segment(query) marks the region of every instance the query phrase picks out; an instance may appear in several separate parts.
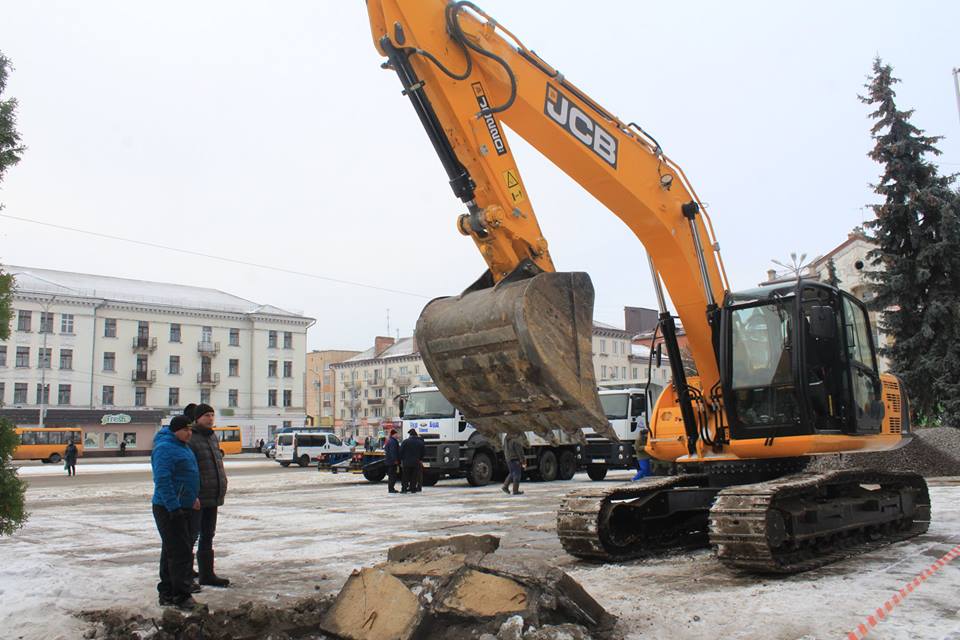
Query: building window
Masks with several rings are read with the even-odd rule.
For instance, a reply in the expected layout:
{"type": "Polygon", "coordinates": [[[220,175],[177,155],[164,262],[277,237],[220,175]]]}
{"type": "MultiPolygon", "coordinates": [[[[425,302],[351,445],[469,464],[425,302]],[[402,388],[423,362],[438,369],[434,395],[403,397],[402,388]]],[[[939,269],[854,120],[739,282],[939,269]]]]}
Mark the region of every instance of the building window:
{"type": "Polygon", "coordinates": [[[73,354],[72,349],[60,349],[60,363],[59,368],[62,370],[73,370],[73,354]]]}
{"type": "Polygon", "coordinates": [[[399,394],[402,395],[406,395],[408,391],[408,387],[406,386],[401,385],[399,388],[399,394]]]}
{"type": "Polygon", "coordinates": [[[117,338],[117,320],[112,318],[106,318],[104,321],[104,337],[113,338],[117,338]]]}
{"type": "Polygon", "coordinates": [[[289,428],[292,427],[292,421],[287,420],[282,422],[282,426],[285,428],[289,428]]]}
{"type": "Polygon", "coordinates": [[[42,347],[38,349],[38,368],[45,369],[51,368],[52,348],[44,348],[42,347]]]}
{"type": "Polygon", "coordinates": [[[638,368],[633,366],[632,371],[632,379],[637,380],[635,379],[639,379],[638,376],[638,368]]]}
{"type": "Polygon", "coordinates": [[[14,388],[14,394],[13,403],[15,404],[22,405],[27,403],[28,386],[27,383],[15,383],[14,388]]]}
{"type": "Polygon", "coordinates": [[[16,357],[15,366],[18,368],[29,368],[30,347],[17,347],[16,353],[16,357]]]}
{"type": "Polygon", "coordinates": [[[240,333],[239,329],[231,328],[229,334],[229,346],[240,346],[240,333]]]}
{"type": "Polygon", "coordinates": [[[605,354],[607,353],[606,348],[606,339],[602,339],[598,342],[600,342],[600,352],[601,354],[605,354]]]}
{"type": "Polygon", "coordinates": [[[230,389],[228,392],[228,407],[238,407],[238,401],[239,391],[236,389],[230,389]]]}
{"type": "Polygon", "coordinates": [[[269,360],[268,363],[268,377],[277,377],[277,360],[269,360]]]}
{"type": "Polygon", "coordinates": [[[61,334],[74,334],[74,314],[61,314],[61,334]]]}
{"type": "Polygon", "coordinates": [[[207,388],[200,390],[200,402],[204,404],[209,404],[211,400],[211,390],[207,388]]]}
{"type": "Polygon", "coordinates": [[[283,339],[283,349],[293,349],[293,336],[292,332],[284,332],[283,339]]]}
{"type": "Polygon", "coordinates": [[[617,341],[613,341],[612,344],[613,349],[613,353],[614,355],[618,354],[619,350],[619,342],[617,341]]]}
{"type": "Polygon", "coordinates": [[[239,359],[230,359],[228,363],[228,375],[234,377],[239,376],[239,359]]]}
{"type": "Polygon", "coordinates": [[[108,406],[114,404],[114,386],[102,386],[102,404],[108,406]]]}
{"type": "Polygon", "coordinates": [[[626,367],[621,367],[621,378],[625,378],[624,379],[627,377],[626,372],[626,367]]]}
{"type": "Polygon", "coordinates": [[[40,333],[53,333],[54,319],[54,314],[49,312],[40,312],[40,333]]]}
{"type": "Polygon", "coordinates": [[[270,330],[268,334],[268,348],[277,348],[277,331],[270,330]]]}
{"type": "Polygon", "coordinates": [[[36,384],[36,404],[49,404],[49,398],[50,384],[36,384]]]}
{"type": "Polygon", "coordinates": [[[284,361],[283,366],[283,377],[288,378],[293,378],[293,361],[284,361]]]}
{"type": "Polygon", "coordinates": [[[67,384],[60,384],[58,387],[58,405],[71,405],[71,385],[67,384]]]}
{"type": "Polygon", "coordinates": [[[23,332],[31,332],[31,327],[32,311],[20,310],[18,313],[18,323],[17,330],[23,332]]]}
{"type": "Polygon", "coordinates": [[[376,407],[373,409],[373,413],[374,417],[382,417],[382,410],[380,407],[376,407]]]}
{"type": "Polygon", "coordinates": [[[283,407],[288,407],[286,408],[292,407],[292,390],[283,390],[283,407]]]}
{"type": "Polygon", "coordinates": [[[7,367],[7,349],[6,345],[0,345],[0,367],[7,367]]]}
{"type": "Polygon", "coordinates": [[[181,325],[176,323],[172,323],[170,327],[169,341],[175,343],[181,343],[181,325]]]}
{"type": "Polygon", "coordinates": [[[606,365],[602,365],[601,368],[601,378],[602,380],[607,378],[607,369],[606,365]]]}
{"type": "Polygon", "coordinates": [[[144,346],[148,345],[149,341],[149,323],[146,321],[138,321],[137,334],[138,340],[138,344],[144,346]]]}
{"type": "Polygon", "coordinates": [[[4,382],[0,382],[0,404],[4,404],[3,403],[5,396],[5,384],[4,382]]]}
{"type": "Polygon", "coordinates": [[[375,390],[374,397],[378,398],[382,398],[383,396],[383,388],[378,388],[376,389],[375,390]]]}
{"type": "Polygon", "coordinates": [[[116,361],[115,352],[104,352],[103,357],[103,372],[115,372],[115,365],[116,361]]]}
{"type": "Polygon", "coordinates": [[[169,374],[174,375],[178,375],[182,373],[180,366],[180,356],[169,356],[169,374]]]}
{"type": "Polygon", "coordinates": [[[268,390],[267,407],[277,407],[277,390],[272,389],[268,390]]]}
{"type": "Polygon", "coordinates": [[[180,403],[180,389],[175,387],[171,387],[168,391],[168,406],[173,407],[178,407],[180,403]]]}
{"type": "Polygon", "coordinates": [[[135,387],[135,406],[146,406],[146,387],[135,387]]]}
{"type": "Polygon", "coordinates": [[[208,326],[203,326],[201,329],[201,342],[209,344],[213,341],[212,331],[212,327],[208,326]]]}

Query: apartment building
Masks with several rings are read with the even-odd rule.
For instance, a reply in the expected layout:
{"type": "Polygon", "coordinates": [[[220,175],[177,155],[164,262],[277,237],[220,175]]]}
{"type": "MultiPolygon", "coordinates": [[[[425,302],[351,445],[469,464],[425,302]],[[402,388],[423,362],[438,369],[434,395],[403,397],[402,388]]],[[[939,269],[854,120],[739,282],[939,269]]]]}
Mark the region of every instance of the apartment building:
{"type": "Polygon", "coordinates": [[[217,424],[240,426],[245,447],[270,436],[278,427],[305,422],[305,370],[306,330],[314,323],[311,318],[212,289],[33,268],[9,266],[16,281],[10,339],[0,343],[0,413],[22,426],[81,426],[84,430],[87,453],[109,453],[126,440],[128,450],[150,450],[153,434],[168,417],[190,402],[206,402],[217,409],[217,424]]]}
{"type": "Polygon", "coordinates": [[[333,426],[335,417],[338,416],[338,405],[335,384],[335,373],[330,365],[341,362],[359,354],[359,351],[341,350],[314,350],[307,353],[306,370],[306,412],[309,420],[316,425],[333,426]]]}

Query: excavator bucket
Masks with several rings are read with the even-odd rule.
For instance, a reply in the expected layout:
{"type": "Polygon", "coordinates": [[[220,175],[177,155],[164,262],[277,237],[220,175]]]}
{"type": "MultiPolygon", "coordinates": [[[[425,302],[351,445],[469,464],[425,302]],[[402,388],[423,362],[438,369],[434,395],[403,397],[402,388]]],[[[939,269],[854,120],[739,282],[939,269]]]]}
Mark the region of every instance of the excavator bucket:
{"type": "Polygon", "coordinates": [[[424,308],[417,323],[416,334],[422,358],[438,389],[481,433],[488,436],[533,431],[545,436],[557,428],[576,436],[581,428],[590,427],[609,437],[613,436],[597,393],[592,358],[592,318],[594,290],[588,274],[543,272],[531,277],[512,275],[493,286],[489,286],[489,274],[460,296],[434,299],[424,308]]]}

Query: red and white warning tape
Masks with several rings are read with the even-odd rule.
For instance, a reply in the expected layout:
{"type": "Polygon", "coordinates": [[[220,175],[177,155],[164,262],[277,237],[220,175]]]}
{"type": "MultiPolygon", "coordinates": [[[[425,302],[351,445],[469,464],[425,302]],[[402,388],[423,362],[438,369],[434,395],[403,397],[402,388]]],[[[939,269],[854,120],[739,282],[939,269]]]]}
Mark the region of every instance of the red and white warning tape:
{"type": "Polygon", "coordinates": [[[867,616],[866,620],[858,625],[855,630],[848,633],[847,640],[861,640],[867,637],[869,631],[883,621],[892,610],[903,602],[906,598],[910,594],[924,582],[942,568],[960,556],[960,545],[957,545],[946,554],[919,574],[890,598],[884,602],[882,606],[877,608],[874,614],[867,616]]]}

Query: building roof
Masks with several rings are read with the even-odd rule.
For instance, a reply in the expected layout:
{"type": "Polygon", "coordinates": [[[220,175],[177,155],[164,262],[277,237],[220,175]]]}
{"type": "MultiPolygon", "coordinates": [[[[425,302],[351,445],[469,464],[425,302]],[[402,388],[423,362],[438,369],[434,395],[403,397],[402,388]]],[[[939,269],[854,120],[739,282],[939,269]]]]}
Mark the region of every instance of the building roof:
{"type": "Polygon", "coordinates": [[[376,347],[372,346],[364,351],[348,359],[336,364],[337,365],[343,365],[368,360],[412,356],[419,354],[413,337],[406,337],[400,339],[393,345],[384,350],[379,356],[376,353],[376,347]]]}
{"type": "Polygon", "coordinates": [[[15,276],[17,292],[99,299],[118,302],[178,307],[245,314],[258,314],[296,318],[305,318],[300,314],[294,313],[272,305],[259,304],[215,289],[175,284],[18,266],[6,266],[7,271],[15,276]]]}
{"type": "MultiPolygon", "coordinates": [[[[808,263],[805,268],[805,274],[801,276],[801,279],[808,280],[817,280],[821,276],[817,275],[830,259],[836,256],[843,250],[852,244],[858,241],[862,241],[875,246],[875,241],[865,234],[859,231],[854,231],[849,233],[847,239],[826,253],[817,257],[808,263]]],[[[766,286],[791,282],[797,280],[797,276],[793,273],[787,271],[779,272],[774,271],[775,277],[760,283],[760,286],[766,286]]]]}

